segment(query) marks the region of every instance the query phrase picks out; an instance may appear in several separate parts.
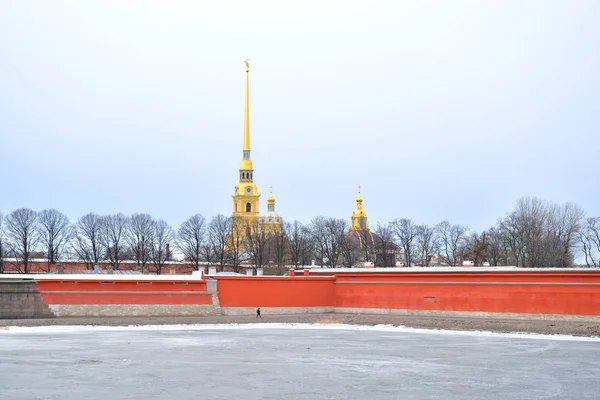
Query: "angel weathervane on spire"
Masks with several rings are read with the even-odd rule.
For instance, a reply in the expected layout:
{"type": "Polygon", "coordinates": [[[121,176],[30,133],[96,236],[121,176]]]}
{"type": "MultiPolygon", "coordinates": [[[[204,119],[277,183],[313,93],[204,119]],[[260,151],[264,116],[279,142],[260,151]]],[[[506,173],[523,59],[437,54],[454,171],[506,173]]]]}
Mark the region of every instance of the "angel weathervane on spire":
{"type": "Polygon", "coordinates": [[[246,71],[249,71],[249,60],[250,62],[249,58],[246,58],[244,61],[244,62],[246,66],[246,71]]]}

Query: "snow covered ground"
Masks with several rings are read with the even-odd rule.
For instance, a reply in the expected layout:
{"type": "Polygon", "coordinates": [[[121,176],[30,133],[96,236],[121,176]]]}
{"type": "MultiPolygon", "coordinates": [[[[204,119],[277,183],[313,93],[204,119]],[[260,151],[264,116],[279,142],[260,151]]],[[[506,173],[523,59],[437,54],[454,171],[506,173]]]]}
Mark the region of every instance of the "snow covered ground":
{"type": "Polygon", "coordinates": [[[334,325],[258,324],[254,325],[189,325],[118,327],[45,327],[0,329],[0,399],[231,399],[480,399],[597,399],[600,392],[600,339],[517,334],[432,331],[384,326],[375,327],[334,325]]]}

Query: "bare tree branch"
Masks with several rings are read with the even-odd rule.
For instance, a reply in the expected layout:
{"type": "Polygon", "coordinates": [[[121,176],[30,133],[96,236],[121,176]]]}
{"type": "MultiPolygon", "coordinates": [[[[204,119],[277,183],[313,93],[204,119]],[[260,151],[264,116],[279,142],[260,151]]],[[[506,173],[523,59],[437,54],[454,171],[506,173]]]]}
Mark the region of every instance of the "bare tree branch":
{"type": "Polygon", "coordinates": [[[79,258],[83,260],[87,268],[91,269],[94,265],[98,265],[104,254],[104,248],[101,241],[102,229],[102,222],[101,218],[98,214],[90,213],[80,218],[73,229],[71,236],[72,247],[79,258]]]}
{"type": "Polygon", "coordinates": [[[132,254],[127,250],[126,238],[130,222],[129,218],[124,215],[119,213],[120,214],[109,215],[101,217],[101,222],[100,240],[104,249],[106,252],[105,258],[108,259],[114,270],[119,270],[122,262],[132,254]]]}
{"type": "Polygon", "coordinates": [[[232,231],[232,218],[219,214],[211,219],[208,228],[208,239],[210,251],[208,252],[213,255],[214,262],[218,264],[223,272],[227,259],[227,240],[228,236],[232,231]]]}
{"type": "Polygon", "coordinates": [[[39,242],[38,223],[38,214],[33,210],[26,208],[22,208],[14,211],[6,217],[6,225],[7,235],[14,253],[15,258],[17,258],[19,264],[22,268],[22,272],[26,273],[30,273],[30,261],[32,254],[37,248],[39,242]]]}
{"type": "Polygon", "coordinates": [[[174,232],[171,226],[165,220],[159,220],[157,221],[152,221],[151,226],[151,233],[149,245],[149,257],[152,263],[152,267],[157,275],[162,274],[164,268],[170,257],[168,246],[174,240],[174,232]]]}
{"type": "Polygon", "coordinates": [[[177,246],[184,256],[184,261],[190,264],[195,270],[199,270],[201,261],[210,261],[210,254],[206,258],[206,249],[211,248],[205,246],[207,242],[208,230],[208,225],[204,217],[200,214],[196,214],[182,223],[177,232],[177,246]]]}
{"type": "Polygon", "coordinates": [[[39,224],[38,226],[40,239],[46,251],[47,265],[47,271],[51,272],[51,266],[57,262],[61,257],[64,250],[70,239],[71,230],[70,229],[70,223],[67,217],[56,209],[48,209],[41,211],[38,215],[39,224]]]}
{"type": "Polygon", "coordinates": [[[139,267],[143,270],[148,262],[150,257],[150,251],[153,229],[154,219],[148,214],[142,214],[136,213],[131,216],[129,221],[126,239],[129,246],[129,250],[133,256],[139,267]]]}

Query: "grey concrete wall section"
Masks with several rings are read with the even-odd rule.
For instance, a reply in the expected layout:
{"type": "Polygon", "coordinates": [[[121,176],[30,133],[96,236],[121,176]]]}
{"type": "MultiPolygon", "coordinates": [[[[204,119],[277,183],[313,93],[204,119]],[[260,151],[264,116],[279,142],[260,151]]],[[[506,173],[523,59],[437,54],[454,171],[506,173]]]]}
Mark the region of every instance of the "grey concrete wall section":
{"type": "Polygon", "coordinates": [[[218,293],[218,281],[212,278],[209,278],[207,281],[207,292],[210,293],[214,294],[218,293]]]}
{"type": "Polygon", "coordinates": [[[600,322],[600,316],[582,315],[556,314],[511,313],[482,312],[460,311],[424,310],[389,309],[369,308],[352,308],[336,307],[334,312],[341,313],[392,315],[436,316],[445,317],[490,318],[503,319],[545,320],[576,321],[596,321],[600,322]]]}
{"type": "Polygon", "coordinates": [[[25,281],[19,280],[9,281],[11,280],[0,281],[0,319],[46,318],[55,316],[43,300],[39,291],[35,285],[35,281],[25,281]]]}
{"type": "Polygon", "coordinates": [[[50,308],[54,314],[59,317],[108,317],[131,316],[200,316],[221,315],[221,310],[219,306],[218,296],[216,294],[212,296],[212,304],[184,304],[180,305],[148,304],[64,304],[50,305],[50,308]]]}

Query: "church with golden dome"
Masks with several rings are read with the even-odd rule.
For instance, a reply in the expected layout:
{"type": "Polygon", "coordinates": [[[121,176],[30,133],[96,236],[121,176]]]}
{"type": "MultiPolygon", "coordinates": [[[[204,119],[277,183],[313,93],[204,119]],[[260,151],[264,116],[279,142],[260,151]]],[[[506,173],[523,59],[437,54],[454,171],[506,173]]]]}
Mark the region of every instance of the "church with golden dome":
{"type": "MultiPolygon", "coordinates": [[[[242,158],[239,169],[239,179],[232,196],[233,203],[232,218],[232,230],[227,239],[227,246],[229,250],[237,250],[237,253],[250,249],[259,250],[256,246],[277,245],[276,237],[280,237],[284,243],[287,239],[278,234],[283,233],[283,219],[275,210],[275,199],[271,187],[267,203],[267,212],[261,216],[259,211],[260,195],[258,188],[254,180],[254,169],[251,157],[251,145],[249,103],[249,61],[245,59],[246,71],[244,119],[244,129],[242,153],[242,158]]],[[[395,260],[396,248],[390,247],[390,243],[383,241],[370,229],[359,185],[356,206],[351,217],[351,223],[344,240],[346,249],[343,264],[347,266],[362,266],[367,265],[390,266],[395,260]]]]}
{"type": "Polygon", "coordinates": [[[269,197],[267,200],[267,213],[261,216],[259,213],[259,204],[260,194],[257,186],[254,182],[254,170],[251,158],[250,133],[249,96],[249,70],[250,72],[249,60],[245,60],[246,70],[245,102],[244,113],[244,131],[242,156],[242,160],[239,169],[239,181],[232,196],[233,200],[233,226],[238,227],[244,227],[252,230],[259,229],[264,229],[270,233],[274,233],[281,232],[283,221],[282,217],[275,212],[275,200],[271,188],[269,197]]]}

